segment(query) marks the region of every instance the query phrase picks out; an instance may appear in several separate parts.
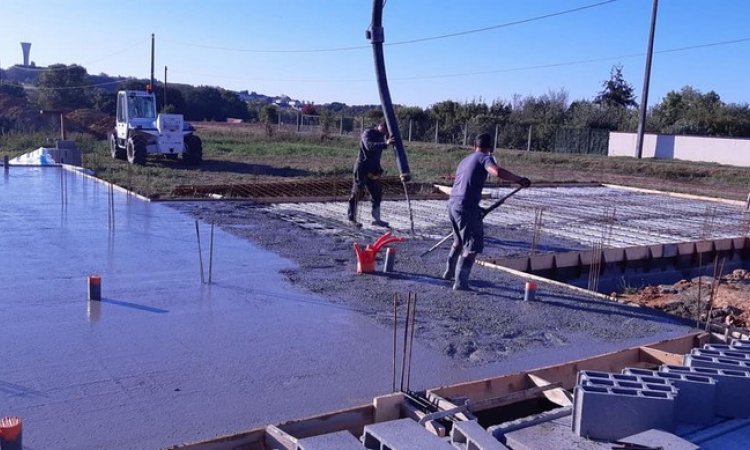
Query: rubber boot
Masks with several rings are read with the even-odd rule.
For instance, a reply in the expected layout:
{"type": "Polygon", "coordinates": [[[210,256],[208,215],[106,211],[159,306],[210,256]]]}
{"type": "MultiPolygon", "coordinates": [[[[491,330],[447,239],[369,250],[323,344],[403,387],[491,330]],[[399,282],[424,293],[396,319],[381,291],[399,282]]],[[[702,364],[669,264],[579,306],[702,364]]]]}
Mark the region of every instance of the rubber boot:
{"type": "Polygon", "coordinates": [[[461,247],[452,247],[447,259],[446,264],[446,268],[443,274],[442,273],[442,278],[446,280],[453,280],[457,261],[461,253],[462,249],[461,247]]]}
{"type": "Polygon", "coordinates": [[[380,211],[380,207],[373,207],[372,212],[372,216],[374,220],[372,221],[372,225],[377,226],[388,228],[389,227],[389,223],[381,220],[380,211]]]}
{"type": "Polygon", "coordinates": [[[458,259],[455,271],[455,281],[453,286],[453,290],[458,291],[466,291],[470,290],[468,283],[470,273],[476,257],[476,254],[472,253],[466,256],[461,255],[458,259]]]}

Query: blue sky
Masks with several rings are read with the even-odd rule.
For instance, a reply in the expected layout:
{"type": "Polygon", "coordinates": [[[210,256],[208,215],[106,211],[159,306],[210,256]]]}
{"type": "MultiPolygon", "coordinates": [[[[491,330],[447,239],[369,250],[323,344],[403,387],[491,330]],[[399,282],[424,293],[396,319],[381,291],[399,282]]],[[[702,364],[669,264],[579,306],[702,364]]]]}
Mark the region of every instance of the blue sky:
{"type": "MultiPolygon", "coordinates": [[[[156,78],[163,79],[164,67],[168,65],[168,81],[279,95],[320,103],[379,104],[370,45],[364,36],[371,19],[372,0],[118,0],[0,0],[0,66],[5,68],[22,61],[20,41],[32,42],[31,60],[41,67],[55,63],[78,63],[94,74],[148,77],[150,69],[150,34],[156,34],[156,78]]],[[[622,64],[625,78],[641,95],[652,0],[388,0],[384,12],[385,54],[391,94],[395,103],[426,107],[441,100],[472,101],[511,100],[513,95],[540,95],[565,88],[571,100],[594,98],[614,64],[622,64]],[[480,32],[410,43],[400,42],[486,28],[521,21],[525,22],[480,32]],[[540,17],[587,6],[592,7],[536,20],[540,17]]],[[[668,91],[690,85],[704,92],[714,89],[725,102],[746,103],[750,100],[747,87],[750,43],[750,0],[660,0],[649,104],[658,103],[668,91]],[[698,47],[681,51],[668,51],[687,47],[698,47]]]]}

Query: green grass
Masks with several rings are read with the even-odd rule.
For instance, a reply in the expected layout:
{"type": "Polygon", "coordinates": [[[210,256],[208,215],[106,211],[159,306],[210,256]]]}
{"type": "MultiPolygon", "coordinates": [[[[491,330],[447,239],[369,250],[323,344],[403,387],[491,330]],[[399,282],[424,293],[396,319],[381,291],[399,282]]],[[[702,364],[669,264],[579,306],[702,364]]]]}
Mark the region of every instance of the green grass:
{"type": "MultiPolygon", "coordinates": [[[[110,159],[107,142],[81,134],[70,135],[83,151],[84,166],[94,170],[98,176],[148,196],[168,198],[176,185],[226,184],[275,181],[293,176],[350,176],[357,153],[357,137],[335,135],[321,139],[320,135],[308,134],[276,133],[269,137],[253,128],[229,128],[220,124],[198,125],[198,132],[204,142],[204,164],[198,167],[187,167],[180,161],[167,161],[150,157],[146,166],[130,166],[127,162],[110,159]]],[[[495,155],[500,165],[535,182],[593,182],[623,184],[744,200],[750,183],[750,172],[747,168],[693,162],[547,153],[512,150],[498,150],[495,155]]],[[[463,147],[425,143],[405,143],[414,181],[422,183],[445,182],[445,177],[453,174],[457,163],[471,150],[463,147]]],[[[48,137],[42,134],[11,134],[0,135],[0,158],[4,154],[14,157],[44,145],[48,137]]],[[[388,175],[398,174],[393,151],[383,153],[382,163],[388,175]]]]}

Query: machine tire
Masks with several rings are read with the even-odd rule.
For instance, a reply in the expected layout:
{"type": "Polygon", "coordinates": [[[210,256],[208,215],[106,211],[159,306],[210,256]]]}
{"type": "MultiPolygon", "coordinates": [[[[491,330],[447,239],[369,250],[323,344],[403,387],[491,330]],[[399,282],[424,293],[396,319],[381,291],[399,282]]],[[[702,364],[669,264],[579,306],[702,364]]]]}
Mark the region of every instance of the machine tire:
{"type": "Polygon", "coordinates": [[[184,136],[184,142],[185,148],[182,157],[185,164],[192,165],[200,165],[202,162],[202,141],[198,136],[191,134],[184,136]]]}
{"type": "Polygon", "coordinates": [[[117,141],[115,133],[110,133],[108,138],[109,142],[111,158],[116,159],[120,159],[122,160],[126,159],[126,150],[121,148],[117,145],[117,141]]]}
{"type": "Polygon", "coordinates": [[[129,163],[134,164],[141,165],[145,165],[147,152],[146,145],[146,140],[141,136],[136,135],[128,139],[127,144],[127,158],[129,163]]]}

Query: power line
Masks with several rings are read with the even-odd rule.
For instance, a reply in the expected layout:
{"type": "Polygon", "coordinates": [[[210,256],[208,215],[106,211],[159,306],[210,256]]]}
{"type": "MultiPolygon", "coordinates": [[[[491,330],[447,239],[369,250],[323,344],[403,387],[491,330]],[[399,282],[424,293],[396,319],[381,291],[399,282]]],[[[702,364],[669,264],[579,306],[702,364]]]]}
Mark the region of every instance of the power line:
{"type": "MultiPolygon", "coordinates": [[[[580,65],[629,58],[643,57],[645,52],[627,54],[561,62],[483,71],[408,77],[389,77],[394,81],[410,81],[447,78],[453,78],[502,73],[580,65]]],[[[267,81],[313,83],[371,82],[373,78],[363,79],[340,79],[336,80],[330,79],[326,80],[302,79],[258,78],[250,78],[218,75],[200,74],[192,74],[196,75],[214,78],[232,79],[246,81],[267,81]]],[[[656,54],[673,53],[711,47],[736,44],[750,42],[750,36],[736,39],[674,48],[655,51],[656,54]]]]}
{"type": "MultiPolygon", "coordinates": [[[[606,0],[592,4],[533,17],[486,27],[433,36],[418,38],[407,40],[388,43],[383,44],[387,46],[405,45],[435,40],[444,39],[500,29],[569,14],[601,6],[619,1],[620,0],[606,0]]],[[[181,45],[213,50],[228,51],[246,53],[313,53],[336,52],[369,49],[370,45],[363,45],[342,47],[311,49],[247,49],[227,47],[210,46],[205,44],[200,44],[172,41],[167,39],[166,41],[181,45]]]]}

